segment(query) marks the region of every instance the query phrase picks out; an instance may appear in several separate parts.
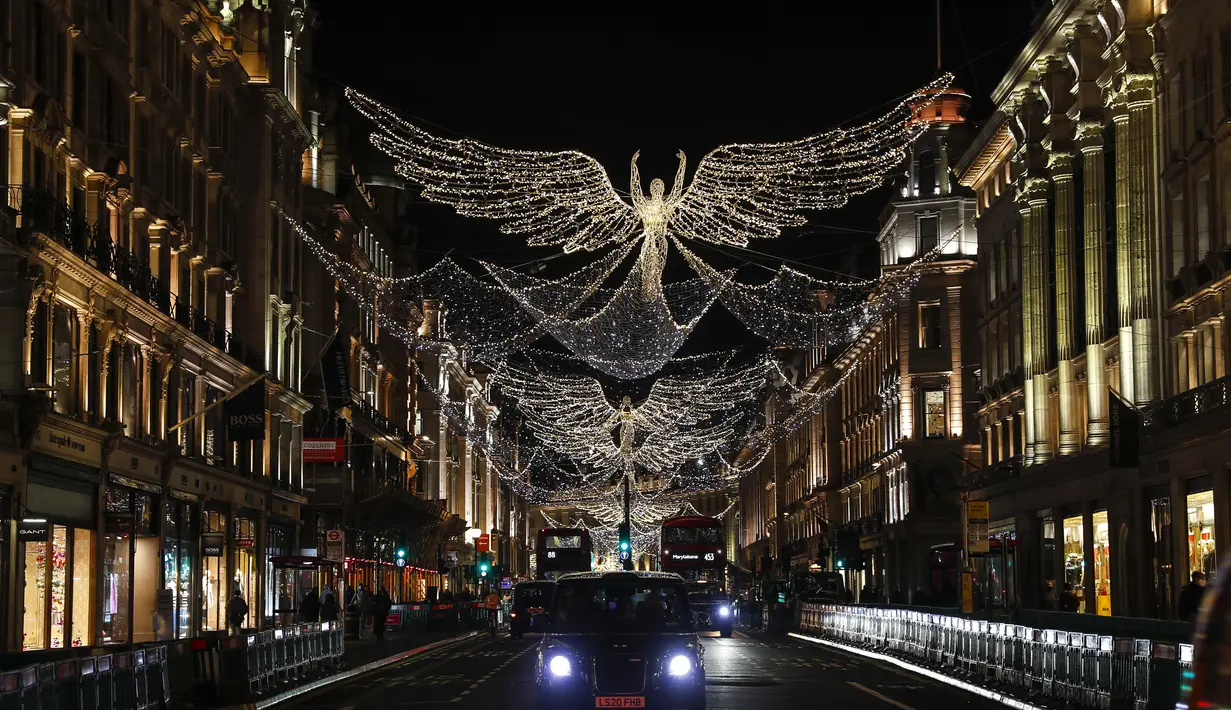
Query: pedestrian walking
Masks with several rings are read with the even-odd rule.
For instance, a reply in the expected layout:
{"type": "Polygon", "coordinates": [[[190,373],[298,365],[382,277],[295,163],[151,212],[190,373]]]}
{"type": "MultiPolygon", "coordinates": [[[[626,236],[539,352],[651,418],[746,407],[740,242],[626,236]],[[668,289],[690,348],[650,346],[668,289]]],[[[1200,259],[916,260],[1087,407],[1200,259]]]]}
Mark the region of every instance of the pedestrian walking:
{"type": "Polygon", "coordinates": [[[226,613],[230,631],[232,635],[239,635],[242,630],[245,619],[249,612],[248,605],[242,596],[242,591],[237,588],[228,602],[226,608],[226,613]]]}
{"type": "Polygon", "coordinates": [[[309,589],[304,595],[300,605],[298,617],[301,623],[315,623],[319,618],[320,606],[317,592],[313,589],[309,589]]]}
{"type": "Polygon", "coordinates": [[[1199,611],[1206,590],[1207,580],[1205,574],[1200,571],[1194,571],[1191,576],[1191,581],[1183,587],[1177,601],[1177,610],[1181,621],[1194,622],[1199,611]]]}
{"type": "Polygon", "coordinates": [[[374,609],[374,599],[372,594],[361,584],[356,593],[356,603],[359,613],[359,638],[363,638],[363,633],[366,625],[371,621],[374,609]]]}
{"type": "Polygon", "coordinates": [[[390,596],[385,588],[381,587],[373,601],[373,629],[377,638],[383,640],[388,614],[392,604],[390,596]]]}
{"type": "Polygon", "coordinates": [[[339,619],[340,607],[336,596],[329,587],[325,587],[321,596],[320,607],[320,617],[321,621],[336,621],[339,619]]]}

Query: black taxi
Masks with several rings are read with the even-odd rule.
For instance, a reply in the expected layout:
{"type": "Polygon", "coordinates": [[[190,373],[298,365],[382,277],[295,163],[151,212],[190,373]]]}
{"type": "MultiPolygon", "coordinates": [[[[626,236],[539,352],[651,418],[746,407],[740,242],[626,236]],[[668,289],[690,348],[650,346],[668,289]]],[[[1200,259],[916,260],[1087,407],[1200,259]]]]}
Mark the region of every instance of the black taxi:
{"type": "Polygon", "coordinates": [[[705,710],[705,677],[704,656],[684,580],[676,574],[652,572],[571,573],[557,580],[543,637],[539,644],[536,665],[537,707],[541,710],[564,710],[570,708],[659,708],[677,710],[705,710]]]}

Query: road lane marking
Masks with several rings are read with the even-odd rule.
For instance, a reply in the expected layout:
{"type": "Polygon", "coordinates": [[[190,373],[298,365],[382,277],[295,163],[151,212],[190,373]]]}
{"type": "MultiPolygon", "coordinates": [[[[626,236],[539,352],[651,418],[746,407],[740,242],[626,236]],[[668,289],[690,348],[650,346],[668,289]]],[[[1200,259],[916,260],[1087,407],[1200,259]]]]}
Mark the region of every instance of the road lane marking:
{"type": "Polygon", "coordinates": [[[804,641],[836,649],[851,654],[885,662],[929,679],[934,680],[1003,704],[1017,710],[1045,710],[1039,706],[1028,703],[1006,694],[997,692],[956,679],[892,656],[848,646],[823,639],[792,632],[788,636],[804,641]]]}
{"type": "Polygon", "coordinates": [[[900,710],[915,710],[910,706],[905,704],[884,695],[855,681],[848,681],[848,684],[884,702],[894,706],[900,710]]]}

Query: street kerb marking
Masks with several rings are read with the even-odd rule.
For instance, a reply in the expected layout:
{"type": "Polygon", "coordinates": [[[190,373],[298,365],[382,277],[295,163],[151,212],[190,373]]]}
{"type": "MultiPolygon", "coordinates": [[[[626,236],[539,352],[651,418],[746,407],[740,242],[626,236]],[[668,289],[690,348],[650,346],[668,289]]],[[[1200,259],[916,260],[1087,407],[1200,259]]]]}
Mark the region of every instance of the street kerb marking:
{"type": "Polygon", "coordinates": [[[884,695],[855,681],[848,681],[848,684],[860,690],[902,710],[915,710],[910,706],[905,704],[884,695]]]}
{"type": "Polygon", "coordinates": [[[459,703],[468,695],[480,685],[501,671],[534,647],[530,645],[506,660],[494,669],[473,683],[456,697],[447,702],[459,703]]]}
{"type": "Polygon", "coordinates": [[[893,665],[927,679],[933,680],[1003,704],[1017,710],[1043,710],[1042,708],[1014,697],[963,681],[888,655],[848,646],[834,642],[802,634],[791,632],[790,637],[815,644],[829,647],[846,653],[876,660],[893,665]]]}

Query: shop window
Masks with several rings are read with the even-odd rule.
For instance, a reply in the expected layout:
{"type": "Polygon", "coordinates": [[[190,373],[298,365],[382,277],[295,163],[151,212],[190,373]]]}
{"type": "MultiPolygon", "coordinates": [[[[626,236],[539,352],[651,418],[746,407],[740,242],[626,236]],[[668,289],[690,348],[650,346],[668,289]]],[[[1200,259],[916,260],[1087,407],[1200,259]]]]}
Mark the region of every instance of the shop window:
{"type": "Polygon", "coordinates": [[[1188,576],[1193,572],[1200,571],[1207,575],[1208,583],[1212,585],[1216,579],[1218,562],[1215,549],[1215,534],[1214,529],[1215,519],[1213,490],[1190,493],[1187,498],[1188,576]]]}
{"type": "Polygon", "coordinates": [[[207,548],[216,543],[218,549],[205,549],[202,556],[201,605],[201,631],[225,631],[227,627],[225,608],[229,591],[228,586],[224,583],[227,573],[225,550],[226,517],[223,512],[207,511],[202,516],[202,528],[204,533],[218,536],[209,538],[207,548]]]}
{"type": "MultiPolygon", "coordinates": [[[[1083,518],[1079,515],[1063,519],[1063,541],[1065,582],[1060,594],[1065,595],[1069,592],[1077,596],[1076,612],[1081,613],[1086,611],[1085,607],[1084,586],[1085,581],[1084,542],[1083,518]]],[[[1065,610],[1063,595],[1061,601],[1061,610],[1065,610]]]]}
{"type": "Polygon", "coordinates": [[[946,425],[945,394],[943,390],[926,390],[924,394],[925,436],[929,438],[942,438],[946,436],[946,425]]]}
{"type": "Polygon", "coordinates": [[[234,553],[232,583],[228,595],[233,594],[234,590],[238,589],[249,606],[249,614],[245,626],[254,626],[260,617],[259,591],[257,571],[264,566],[258,563],[258,550],[256,546],[256,521],[246,518],[236,518],[234,522],[234,553]]]}
{"type": "Polygon", "coordinates": [[[47,635],[46,631],[48,602],[47,597],[48,580],[47,568],[50,543],[46,541],[23,543],[25,576],[23,593],[24,601],[23,630],[22,650],[40,650],[47,648],[47,635]]]}
{"type": "Polygon", "coordinates": [[[1151,527],[1153,546],[1153,577],[1155,617],[1162,619],[1170,618],[1175,608],[1175,601],[1172,586],[1172,541],[1171,502],[1169,496],[1151,500],[1151,527]]]}
{"type": "Polygon", "coordinates": [[[54,399],[54,406],[57,413],[71,416],[76,414],[76,405],[75,401],[78,345],[77,334],[77,322],[75,310],[57,305],[54,310],[52,335],[51,370],[51,383],[54,399]]]}
{"type": "Polygon", "coordinates": [[[93,543],[94,531],[75,528],[72,532],[72,567],[71,590],[72,597],[71,614],[72,646],[87,646],[93,644],[93,633],[90,623],[90,618],[94,605],[93,576],[93,543]]]}
{"type": "Polygon", "coordinates": [[[103,594],[102,643],[141,643],[155,640],[154,620],[157,609],[157,594],[159,574],[159,539],[154,510],[158,502],[150,493],[112,485],[107,490],[105,502],[106,528],[103,538],[103,594]]]}
{"type": "Polygon", "coordinates": [[[1108,515],[1106,510],[1094,512],[1092,517],[1093,529],[1093,561],[1095,592],[1096,614],[1102,616],[1111,616],[1111,597],[1110,593],[1111,577],[1111,539],[1108,515]]]}
{"type": "Polygon", "coordinates": [[[163,577],[164,587],[169,598],[171,634],[174,638],[187,638],[191,630],[190,621],[190,604],[192,584],[193,554],[195,543],[193,536],[193,508],[190,504],[171,500],[167,505],[164,526],[165,545],[163,555],[163,577]]]}
{"type": "Polygon", "coordinates": [[[50,571],[50,635],[50,648],[63,648],[65,643],[66,610],[67,606],[67,586],[68,532],[64,526],[55,525],[52,530],[49,565],[50,571]]]}
{"type": "Polygon", "coordinates": [[[131,582],[131,568],[129,552],[130,544],[130,536],[125,533],[117,533],[103,535],[103,585],[102,640],[103,644],[116,643],[127,643],[129,639],[129,593],[131,582]]]}
{"type": "Polygon", "coordinates": [[[22,626],[23,637],[22,650],[34,650],[89,645],[92,640],[89,618],[91,609],[92,532],[59,525],[51,525],[49,539],[23,543],[24,581],[23,597],[24,611],[22,626]]]}

